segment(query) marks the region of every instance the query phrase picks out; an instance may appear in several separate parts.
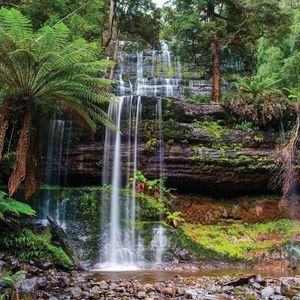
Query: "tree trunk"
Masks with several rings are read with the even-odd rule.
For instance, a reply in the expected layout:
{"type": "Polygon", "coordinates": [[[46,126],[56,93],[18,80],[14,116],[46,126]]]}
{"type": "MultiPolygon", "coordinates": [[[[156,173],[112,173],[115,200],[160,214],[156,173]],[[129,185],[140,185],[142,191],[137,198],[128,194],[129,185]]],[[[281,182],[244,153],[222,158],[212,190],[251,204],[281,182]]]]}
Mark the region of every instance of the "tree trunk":
{"type": "MultiPolygon", "coordinates": [[[[119,30],[118,30],[115,42],[115,45],[112,59],[116,62],[119,49],[119,30]]],[[[110,70],[109,79],[112,80],[114,76],[115,66],[116,65],[112,66],[110,70]]]]}
{"type": "Polygon", "coordinates": [[[9,103],[8,99],[5,99],[3,104],[0,110],[0,161],[2,158],[4,144],[6,133],[8,126],[8,117],[9,107],[9,103]]]}
{"type": "Polygon", "coordinates": [[[217,40],[218,39],[214,38],[213,39],[211,42],[212,63],[213,83],[213,91],[212,98],[213,102],[219,102],[220,96],[220,67],[219,62],[218,49],[217,40]]]}
{"type": "Polygon", "coordinates": [[[109,45],[111,41],[113,32],[113,27],[115,16],[115,0],[110,0],[109,18],[109,25],[108,34],[106,39],[103,45],[104,48],[107,48],[109,45]]]}
{"type": "Polygon", "coordinates": [[[8,184],[9,196],[11,197],[16,191],[21,183],[25,178],[26,174],[27,164],[28,151],[30,147],[31,130],[33,117],[33,108],[32,104],[29,100],[26,106],[26,111],[22,128],[18,143],[16,161],[15,166],[13,172],[10,177],[8,184]]]}
{"type": "Polygon", "coordinates": [[[28,156],[27,169],[25,181],[25,200],[26,200],[32,195],[38,192],[40,188],[41,184],[41,163],[42,149],[41,134],[41,130],[37,129],[37,131],[31,143],[31,147],[28,156]]]}

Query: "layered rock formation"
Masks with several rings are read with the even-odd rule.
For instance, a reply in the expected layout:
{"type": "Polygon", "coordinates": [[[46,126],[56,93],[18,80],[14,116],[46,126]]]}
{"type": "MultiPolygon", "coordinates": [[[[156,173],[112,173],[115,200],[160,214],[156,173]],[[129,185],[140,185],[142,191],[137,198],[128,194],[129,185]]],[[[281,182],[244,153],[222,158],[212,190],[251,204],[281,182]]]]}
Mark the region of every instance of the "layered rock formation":
{"type": "MultiPolygon", "coordinates": [[[[271,188],[270,184],[275,168],[275,153],[277,133],[265,132],[254,130],[247,125],[230,122],[231,117],[221,105],[215,104],[200,104],[195,102],[172,99],[163,101],[164,173],[167,177],[167,185],[182,191],[186,191],[212,195],[231,196],[237,196],[247,194],[259,194],[270,192],[271,188]]],[[[103,157],[103,138],[99,137],[97,141],[73,145],[68,156],[68,182],[72,185],[101,184],[103,157]]],[[[157,140],[154,133],[156,128],[153,105],[156,103],[156,99],[143,97],[142,127],[140,130],[139,167],[147,178],[154,178],[158,176],[156,151],[157,145],[157,140]]],[[[127,144],[121,148],[122,159],[126,160],[127,144]]]]}

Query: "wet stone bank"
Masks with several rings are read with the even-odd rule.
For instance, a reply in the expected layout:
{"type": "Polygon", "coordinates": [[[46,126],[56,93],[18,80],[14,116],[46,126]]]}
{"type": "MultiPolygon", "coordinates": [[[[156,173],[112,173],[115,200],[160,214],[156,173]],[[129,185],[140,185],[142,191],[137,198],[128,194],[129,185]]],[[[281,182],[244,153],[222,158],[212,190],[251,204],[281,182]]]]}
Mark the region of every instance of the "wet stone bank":
{"type": "MultiPolygon", "coordinates": [[[[21,263],[12,257],[1,255],[0,264],[0,272],[4,272],[9,269],[23,274],[23,278],[13,285],[4,277],[0,281],[0,293],[6,294],[17,293],[19,298],[14,299],[48,299],[52,300],[91,299],[145,299],[149,300],[176,299],[269,299],[277,300],[292,299],[299,299],[300,295],[300,277],[264,277],[252,274],[217,276],[202,276],[190,275],[187,277],[181,276],[175,273],[169,273],[168,276],[162,276],[159,281],[158,271],[155,271],[156,280],[136,280],[135,278],[114,280],[108,277],[104,280],[98,274],[85,271],[72,271],[68,272],[59,270],[49,263],[39,267],[33,264],[25,264],[21,263]]],[[[140,271],[140,278],[143,278],[143,271],[140,271]]]]}

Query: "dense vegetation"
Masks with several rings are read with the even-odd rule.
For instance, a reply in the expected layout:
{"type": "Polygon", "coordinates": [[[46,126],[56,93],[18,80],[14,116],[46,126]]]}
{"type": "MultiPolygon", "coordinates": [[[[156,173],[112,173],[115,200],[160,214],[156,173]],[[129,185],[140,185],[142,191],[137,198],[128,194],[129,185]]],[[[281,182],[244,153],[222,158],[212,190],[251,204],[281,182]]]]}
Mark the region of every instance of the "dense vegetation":
{"type": "MultiPolygon", "coordinates": [[[[73,268],[76,263],[58,244],[49,228],[38,230],[35,226],[22,223],[28,218],[34,217],[36,213],[30,206],[11,198],[20,190],[26,201],[39,191],[43,181],[41,164],[43,153],[44,132],[52,118],[70,119],[75,122],[81,137],[92,140],[97,135],[99,140],[105,126],[116,131],[116,126],[105,112],[109,104],[118,101],[114,94],[114,69],[121,46],[128,52],[159,48],[161,41],[167,42],[175,55],[183,64],[190,76],[197,73],[197,78],[210,80],[213,92],[208,96],[199,95],[187,96],[193,102],[221,104],[226,116],[221,121],[210,117],[192,121],[181,131],[181,124],[171,118],[164,120],[166,147],[172,147],[174,136],[167,138],[170,131],[177,131],[178,139],[184,144],[188,144],[186,136],[202,130],[204,142],[191,146],[194,155],[186,159],[195,164],[203,164],[203,170],[211,163],[208,155],[219,154],[218,168],[234,165],[236,170],[244,173],[259,169],[274,173],[273,187],[282,193],[281,208],[286,206],[295,189],[297,174],[296,164],[299,159],[297,150],[300,126],[300,1],[293,0],[171,0],[160,9],[150,0],[49,0],[37,1],[8,0],[0,5],[0,179],[7,193],[0,191],[0,250],[8,255],[12,255],[22,262],[32,261],[40,266],[48,262],[64,269],[73,268]],[[251,141],[254,148],[264,142],[263,133],[277,134],[275,154],[268,160],[261,156],[231,155],[245,149],[251,141]],[[245,135],[243,143],[233,142],[229,134],[234,131],[252,132],[245,135]],[[203,163],[203,155],[207,153],[207,162],[203,163]]],[[[259,224],[244,224],[242,219],[232,220],[227,224],[206,225],[186,220],[181,212],[173,209],[174,199],[170,190],[165,185],[165,178],[148,180],[141,172],[137,171],[134,178],[130,179],[127,187],[119,192],[125,195],[134,194],[141,210],[137,219],[140,230],[148,231],[147,225],[161,221],[171,234],[183,247],[190,248],[198,258],[225,258],[248,261],[285,247],[295,236],[299,236],[299,222],[282,219],[259,224]]],[[[88,255],[99,240],[100,219],[101,209],[98,199],[111,190],[110,186],[75,190],[64,192],[76,203],[73,207],[80,211],[77,221],[84,225],[91,236],[86,238],[84,250],[88,255]]],[[[158,142],[150,134],[143,137],[148,152],[155,152],[158,142]]],[[[142,124],[149,132],[157,130],[154,120],[147,120],[142,124]]],[[[165,114],[171,114],[173,99],[167,99],[165,114]]]]}

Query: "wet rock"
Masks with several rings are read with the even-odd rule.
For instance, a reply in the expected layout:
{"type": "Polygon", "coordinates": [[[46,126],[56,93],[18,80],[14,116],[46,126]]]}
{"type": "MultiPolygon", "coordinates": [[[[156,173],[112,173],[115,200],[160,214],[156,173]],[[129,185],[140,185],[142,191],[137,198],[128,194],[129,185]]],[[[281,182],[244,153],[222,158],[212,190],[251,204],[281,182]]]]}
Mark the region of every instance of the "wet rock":
{"type": "Polygon", "coordinates": [[[77,287],[72,287],[70,290],[73,298],[76,299],[81,299],[82,291],[82,289],[80,287],[76,286],[77,287]]]}
{"type": "Polygon", "coordinates": [[[228,293],[232,291],[233,291],[234,287],[233,289],[233,286],[225,286],[222,288],[223,292],[228,293]]]}
{"type": "Polygon", "coordinates": [[[175,290],[171,287],[166,287],[168,288],[164,288],[162,291],[164,294],[172,296],[175,294],[175,290]]]}
{"type": "Polygon", "coordinates": [[[149,284],[145,284],[144,287],[144,288],[148,293],[148,291],[152,291],[155,290],[153,286],[154,285],[149,284]]]}
{"type": "Polygon", "coordinates": [[[7,285],[5,281],[5,280],[0,279],[0,290],[4,289],[7,285]]]}
{"type": "Polygon", "coordinates": [[[292,297],[299,296],[300,294],[300,278],[282,278],[281,281],[281,290],[282,294],[288,297],[292,297]]]}
{"type": "Polygon", "coordinates": [[[90,295],[88,296],[92,299],[99,299],[101,296],[100,292],[97,286],[93,287],[90,291],[90,295]]]}
{"type": "Polygon", "coordinates": [[[37,275],[39,272],[39,268],[33,265],[26,265],[25,270],[29,273],[35,275],[37,275]]]}
{"type": "Polygon", "coordinates": [[[21,294],[28,295],[34,295],[38,287],[37,278],[35,277],[32,278],[23,280],[20,284],[19,286],[19,290],[21,294]]]}
{"type": "Polygon", "coordinates": [[[105,281],[99,281],[101,282],[97,282],[97,286],[98,285],[100,289],[104,289],[104,290],[109,288],[109,286],[107,282],[105,281]]]}
{"type": "Polygon", "coordinates": [[[272,300],[283,300],[287,299],[287,298],[281,295],[273,295],[269,298],[272,300]]]}
{"type": "Polygon", "coordinates": [[[42,290],[45,289],[48,283],[46,278],[44,277],[39,277],[37,280],[37,282],[38,288],[42,290]]]}
{"type": "Polygon", "coordinates": [[[111,283],[109,287],[111,290],[115,290],[119,288],[118,284],[115,283],[111,283]]]}
{"type": "Polygon", "coordinates": [[[257,289],[261,289],[261,285],[257,282],[255,282],[252,284],[253,288],[257,289]]]}
{"type": "Polygon", "coordinates": [[[142,299],[146,298],[147,295],[146,292],[142,291],[140,291],[137,293],[137,297],[140,299],[142,299]]]}
{"type": "Polygon", "coordinates": [[[184,288],[177,288],[177,293],[180,297],[181,296],[185,295],[186,292],[184,288]]]}
{"type": "Polygon", "coordinates": [[[4,267],[5,265],[5,261],[4,260],[0,260],[0,269],[4,267]]]}
{"type": "Polygon", "coordinates": [[[52,263],[47,262],[43,263],[41,267],[42,267],[43,270],[47,270],[53,268],[54,266],[54,264],[52,263]]]}
{"type": "Polygon", "coordinates": [[[274,294],[274,289],[271,287],[269,286],[267,287],[262,290],[261,291],[261,295],[263,299],[270,299],[268,298],[274,294]]]}

